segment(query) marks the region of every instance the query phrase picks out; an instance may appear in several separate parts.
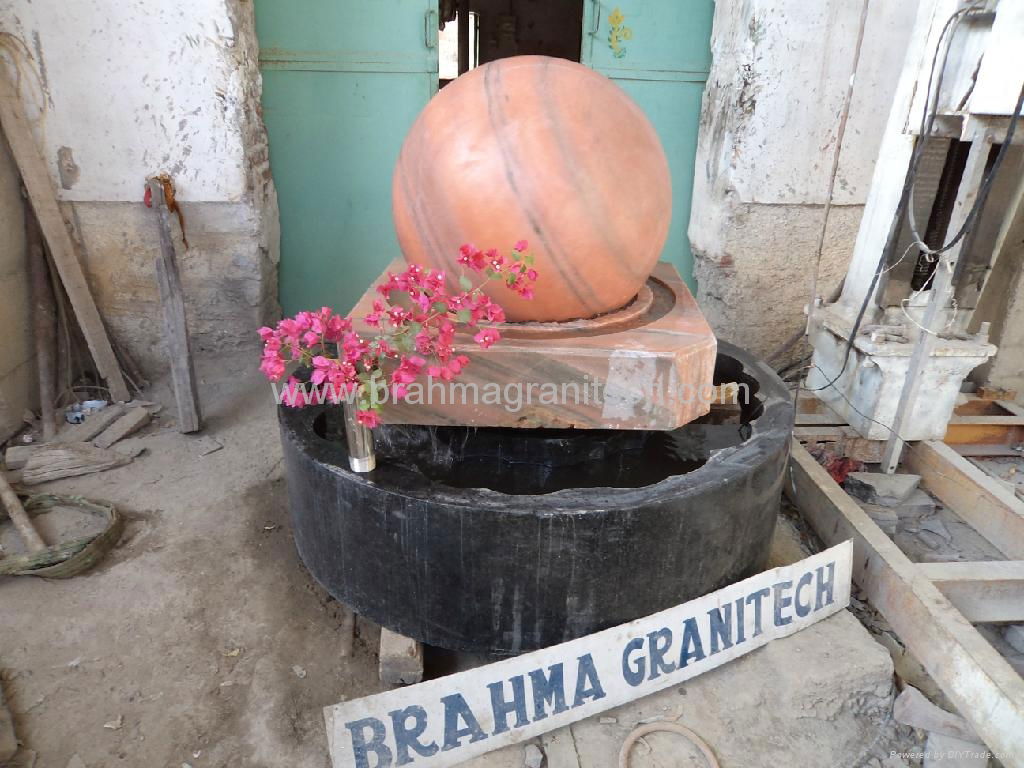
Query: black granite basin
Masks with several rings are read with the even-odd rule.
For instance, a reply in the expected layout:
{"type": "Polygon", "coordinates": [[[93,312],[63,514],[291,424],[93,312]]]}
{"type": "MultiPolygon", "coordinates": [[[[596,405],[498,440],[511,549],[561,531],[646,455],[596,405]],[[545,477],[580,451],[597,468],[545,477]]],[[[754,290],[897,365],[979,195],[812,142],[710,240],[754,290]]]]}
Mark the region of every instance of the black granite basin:
{"type": "Polygon", "coordinates": [[[385,426],[376,429],[377,468],[367,475],[350,472],[337,407],[279,410],[294,535],[300,556],[315,578],[335,597],[369,619],[422,642],[455,650],[512,654],[565,641],[646,615],[698,596],[764,569],[778,509],[794,414],[786,388],[769,367],[738,348],[719,341],[715,382],[746,382],[753,396],[732,421],[713,415],[670,432],[385,426]]]}

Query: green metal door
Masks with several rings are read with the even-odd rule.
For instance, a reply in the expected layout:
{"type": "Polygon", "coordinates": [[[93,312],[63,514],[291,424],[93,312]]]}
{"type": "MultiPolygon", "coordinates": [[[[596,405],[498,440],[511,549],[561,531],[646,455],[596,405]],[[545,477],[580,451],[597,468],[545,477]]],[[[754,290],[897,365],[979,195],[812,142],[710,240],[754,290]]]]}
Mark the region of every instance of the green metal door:
{"type": "Polygon", "coordinates": [[[581,61],[615,81],[641,106],[657,130],[669,160],[673,189],[673,217],[663,259],[673,262],[694,291],[692,256],[686,232],[689,221],[701,100],[711,61],[710,42],[713,14],[713,0],[620,0],[613,2],[586,0],[581,61]]]}
{"type": "Polygon", "coordinates": [[[263,84],[263,113],[270,140],[270,160],[280,206],[281,250],[279,298],[286,313],[328,305],[347,313],[362,292],[399,251],[392,224],[390,198],[391,175],[402,141],[416,116],[438,88],[437,0],[302,0],[254,0],[263,84]]]}

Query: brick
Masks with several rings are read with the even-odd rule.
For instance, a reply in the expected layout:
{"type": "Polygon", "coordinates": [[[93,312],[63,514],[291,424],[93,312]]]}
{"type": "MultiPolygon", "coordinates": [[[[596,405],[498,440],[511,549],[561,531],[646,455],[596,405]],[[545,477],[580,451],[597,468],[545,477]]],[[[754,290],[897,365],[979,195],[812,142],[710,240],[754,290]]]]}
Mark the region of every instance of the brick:
{"type": "Polygon", "coordinates": [[[421,682],[423,678],[423,648],[419,642],[382,627],[380,641],[379,664],[379,677],[382,683],[393,685],[407,685],[421,682]]]}

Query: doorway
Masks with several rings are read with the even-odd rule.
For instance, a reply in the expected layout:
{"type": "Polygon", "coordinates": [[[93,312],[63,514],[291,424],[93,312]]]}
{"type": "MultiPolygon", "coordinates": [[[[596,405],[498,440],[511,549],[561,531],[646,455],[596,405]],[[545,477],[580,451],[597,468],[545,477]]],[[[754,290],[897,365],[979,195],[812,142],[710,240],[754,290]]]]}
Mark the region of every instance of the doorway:
{"type": "Polygon", "coordinates": [[[580,62],[584,5],[583,0],[440,0],[439,84],[441,88],[459,75],[487,62],[519,55],[542,55],[580,62]]]}

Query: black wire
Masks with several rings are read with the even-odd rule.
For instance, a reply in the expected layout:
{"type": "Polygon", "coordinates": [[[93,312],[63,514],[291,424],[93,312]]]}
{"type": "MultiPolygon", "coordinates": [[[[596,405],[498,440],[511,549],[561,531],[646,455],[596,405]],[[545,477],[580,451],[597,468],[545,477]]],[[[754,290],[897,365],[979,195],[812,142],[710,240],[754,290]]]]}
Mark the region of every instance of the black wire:
{"type": "MultiPolygon", "coordinates": [[[[872,280],[861,304],[845,346],[843,363],[838,374],[824,385],[806,390],[810,392],[817,392],[833,386],[843,375],[848,366],[849,358],[865,314],[880,278],[896,246],[897,224],[902,221],[912,197],[918,167],[928,137],[932,131],[937,112],[937,104],[949,52],[949,42],[943,49],[943,40],[952,27],[953,32],[966,16],[979,12],[980,6],[959,9],[947,19],[938,39],[929,74],[927,96],[919,131],[919,136],[911,156],[907,175],[888,240],[880,255],[872,280]],[[942,51],[942,64],[936,81],[935,74],[940,52],[942,51]],[[933,79],[936,85],[933,96],[933,79]]],[[[1012,137],[1024,103],[1023,87],[1015,109],[1010,119],[1006,135],[996,159],[980,185],[978,195],[960,230],[951,241],[939,249],[928,249],[933,253],[941,253],[951,248],[970,231],[985,202],[1012,137]]],[[[915,230],[912,235],[921,242],[915,230]]]]}
{"type": "MultiPolygon", "coordinates": [[[[864,419],[880,426],[905,443],[909,441],[903,437],[890,426],[867,415],[858,409],[854,405],[850,399],[837,387],[833,387],[840,396],[854,412],[864,419]]],[[[815,364],[811,364],[813,368],[817,368],[824,375],[823,370],[815,364]]]]}

